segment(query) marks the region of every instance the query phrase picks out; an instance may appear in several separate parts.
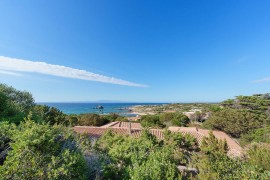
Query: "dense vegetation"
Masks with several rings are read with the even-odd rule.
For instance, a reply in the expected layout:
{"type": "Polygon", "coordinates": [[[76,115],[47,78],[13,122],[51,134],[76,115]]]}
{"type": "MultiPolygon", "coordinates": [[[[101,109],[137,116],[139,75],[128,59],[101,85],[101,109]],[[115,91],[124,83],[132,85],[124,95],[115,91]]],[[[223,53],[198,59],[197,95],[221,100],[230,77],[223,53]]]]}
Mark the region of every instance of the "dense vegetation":
{"type": "Polygon", "coordinates": [[[92,141],[83,135],[76,135],[70,127],[77,125],[98,126],[114,121],[126,121],[127,119],[115,114],[103,116],[94,114],[66,115],[56,108],[35,104],[31,93],[20,91],[0,83],[0,179],[203,179],[270,179],[270,135],[269,119],[270,115],[270,95],[240,96],[233,100],[229,100],[217,105],[206,105],[201,113],[197,113],[190,119],[180,111],[175,113],[160,113],[156,115],[143,116],[141,120],[142,125],[148,128],[156,127],[161,128],[172,126],[189,126],[192,120],[200,123],[202,113],[209,113],[211,117],[203,123],[204,127],[221,130],[240,140],[245,147],[245,154],[240,158],[231,158],[227,156],[228,147],[225,141],[217,140],[211,132],[208,137],[204,138],[200,147],[194,137],[165,131],[163,139],[158,139],[147,130],[143,131],[141,137],[122,136],[109,131],[96,141],[92,141]]]}
{"type": "Polygon", "coordinates": [[[58,109],[54,107],[50,107],[45,105],[41,105],[35,104],[34,99],[30,93],[25,91],[20,91],[6,85],[0,83],[0,121],[7,121],[11,123],[19,124],[22,121],[30,114],[32,120],[38,123],[43,123],[41,122],[47,123],[51,125],[58,124],[58,125],[71,126],[79,125],[84,126],[101,126],[109,122],[116,121],[128,121],[125,117],[120,116],[116,114],[103,115],[93,114],[81,114],[77,115],[75,114],[71,115],[67,115],[62,112],[58,109]]]}
{"type": "Polygon", "coordinates": [[[140,121],[143,127],[148,127],[155,128],[153,127],[160,128],[172,126],[187,126],[190,121],[190,119],[185,115],[181,113],[160,113],[162,114],[152,115],[146,115],[141,117],[140,121]]]}
{"type": "Polygon", "coordinates": [[[30,120],[27,120],[18,126],[10,125],[6,123],[0,123],[1,131],[1,136],[8,140],[1,143],[8,143],[9,150],[5,160],[0,167],[0,173],[4,179],[85,179],[87,176],[87,167],[76,136],[73,135],[73,132],[62,126],[51,126],[38,124],[30,120]]]}
{"type": "Polygon", "coordinates": [[[109,131],[100,139],[96,145],[96,147],[101,153],[106,155],[109,159],[109,163],[105,165],[104,177],[107,179],[111,178],[114,179],[161,179],[159,180],[168,179],[176,179],[182,176],[177,169],[177,165],[182,164],[187,164],[192,152],[198,150],[198,146],[196,140],[189,136],[184,136],[180,134],[173,134],[169,132],[165,132],[165,139],[162,141],[158,141],[155,136],[154,136],[147,131],[143,131],[141,138],[133,138],[129,136],[124,136],[116,135],[109,131]]]}
{"type": "Polygon", "coordinates": [[[221,107],[212,112],[210,117],[204,124],[205,127],[221,130],[227,133],[236,138],[239,138],[243,145],[253,142],[264,142],[269,143],[270,115],[270,103],[269,94],[259,94],[251,96],[237,96],[236,99],[232,99],[225,101],[221,103],[221,107]]]}
{"type": "Polygon", "coordinates": [[[32,96],[29,92],[23,91],[19,91],[15,89],[12,87],[7,86],[3,84],[0,84],[0,121],[4,121],[3,120],[11,122],[18,124],[22,119],[26,117],[34,105],[34,100],[32,96]]]}
{"type": "Polygon", "coordinates": [[[269,147],[268,149],[264,146],[259,146],[254,144],[247,152],[245,158],[241,159],[235,159],[227,157],[228,146],[227,148],[226,142],[222,141],[216,139],[213,134],[210,133],[209,137],[204,138],[201,147],[201,152],[193,156],[192,165],[197,167],[200,172],[197,177],[200,179],[229,179],[227,180],[234,179],[270,179],[269,163],[270,165],[269,154],[269,147]],[[263,156],[267,156],[267,158],[262,158],[263,156]]]}

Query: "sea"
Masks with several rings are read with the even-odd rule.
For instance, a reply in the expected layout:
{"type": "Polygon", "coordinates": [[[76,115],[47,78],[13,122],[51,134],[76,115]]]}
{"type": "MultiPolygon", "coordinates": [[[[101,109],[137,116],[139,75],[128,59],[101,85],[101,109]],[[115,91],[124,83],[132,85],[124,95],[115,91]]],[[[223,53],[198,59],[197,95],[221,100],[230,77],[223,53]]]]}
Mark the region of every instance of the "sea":
{"type": "Polygon", "coordinates": [[[64,113],[67,114],[84,114],[88,113],[105,114],[115,113],[124,116],[134,116],[138,115],[131,112],[130,112],[129,108],[134,106],[143,105],[158,105],[167,104],[165,103],[39,103],[37,104],[45,105],[58,108],[60,110],[64,113]],[[97,109],[98,106],[102,106],[104,108],[102,109],[97,109]]]}

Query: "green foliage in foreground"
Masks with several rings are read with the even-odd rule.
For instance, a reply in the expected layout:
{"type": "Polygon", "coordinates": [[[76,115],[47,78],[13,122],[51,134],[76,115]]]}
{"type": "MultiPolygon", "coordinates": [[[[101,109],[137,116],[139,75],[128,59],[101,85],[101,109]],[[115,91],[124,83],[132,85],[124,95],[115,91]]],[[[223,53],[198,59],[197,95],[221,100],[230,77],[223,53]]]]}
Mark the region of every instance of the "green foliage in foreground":
{"type": "Polygon", "coordinates": [[[204,138],[202,142],[201,149],[201,154],[197,155],[198,156],[192,157],[197,161],[195,165],[197,166],[200,172],[198,176],[199,179],[230,179],[236,176],[238,172],[234,171],[238,166],[239,165],[232,160],[233,159],[228,158],[226,154],[228,150],[228,147],[225,141],[223,141],[216,139],[212,132],[210,132],[209,137],[204,138]]]}
{"type": "Polygon", "coordinates": [[[10,146],[9,145],[10,141],[11,143],[11,138],[14,131],[17,128],[16,125],[12,124],[10,124],[7,122],[0,122],[0,165],[2,165],[7,155],[8,150],[10,146]]]}
{"type": "Polygon", "coordinates": [[[110,162],[105,166],[104,175],[105,179],[162,179],[174,179],[181,178],[181,174],[178,172],[177,167],[180,163],[186,162],[186,160],[190,154],[184,154],[188,150],[190,151],[198,149],[194,138],[186,137],[180,134],[174,135],[168,132],[164,141],[158,141],[155,136],[154,136],[147,131],[143,131],[141,138],[133,138],[129,136],[122,136],[113,134],[111,131],[108,131],[98,142],[95,147],[101,152],[108,155],[110,158],[110,162]]]}
{"type": "Polygon", "coordinates": [[[218,140],[214,137],[212,133],[210,133],[209,137],[204,138],[202,144],[201,149],[201,153],[193,156],[193,164],[198,168],[200,172],[197,178],[202,180],[209,179],[221,180],[242,179],[264,179],[266,180],[270,178],[269,163],[270,165],[269,158],[269,154],[270,150],[264,147],[260,147],[252,148],[247,152],[247,156],[246,160],[229,158],[227,155],[228,147],[224,141],[218,140]],[[262,158],[266,156],[266,160],[262,158]]]}
{"type": "Polygon", "coordinates": [[[270,173],[270,144],[257,143],[253,143],[247,147],[247,155],[249,164],[250,164],[259,168],[263,170],[268,170],[270,173]]]}
{"type": "Polygon", "coordinates": [[[10,140],[9,145],[11,148],[6,159],[0,169],[1,178],[6,179],[86,179],[87,175],[87,167],[82,153],[72,132],[62,126],[53,126],[36,124],[32,121],[28,120],[16,128],[12,128],[7,131],[8,124],[4,123],[0,123],[1,135],[10,140]],[[3,132],[2,129],[6,129],[3,132]]]}
{"type": "Polygon", "coordinates": [[[241,139],[241,143],[242,145],[246,145],[252,142],[259,142],[266,143],[270,143],[270,126],[266,126],[266,127],[261,128],[253,130],[252,130],[247,134],[242,135],[241,139]]]}
{"type": "MultiPolygon", "coordinates": [[[[236,137],[240,137],[244,145],[253,142],[265,142],[260,144],[254,143],[248,145],[246,153],[243,159],[232,159],[226,155],[228,148],[226,142],[217,140],[212,134],[203,140],[200,150],[196,141],[193,137],[165,131],[163,140],[158,140],[146,130],[140,138],[116,135],[109,131],[96,143],[96,149],[92,149],[92,144],[86,137],[82,138],[74,135],[67,126],[80,125],[92,125],[100,126],[112,121],[126,121],[126,119],[115,114],[103,116],[91,114],[77,115],[66,115],[56,108],[34,104],[33,96],[29,93],[0,84],[0,179],[90,179],[126,179],[178,179],[182,178],[211,179],[270,179],[270,154],[269,139],[270,95],[258,95],[250,97],[241,96],[223,103],[224,108],[216,107],[211,108],[212,116],[203,124],[209,127],[222,130],[236,137]],[[200,169],[197,177],[191,177],[185,173],[181,173],[176,169],[179,164],[200,169]],[[34,121],[24,120],[26,116],[31,116],[34,121]]],[[[189,119],[181,113],[166,113],[161,115],[147,116],[142,117],[142,125],[146,127],[162,127],[174,125],[185,126],[189,123],[189,119]]]]}

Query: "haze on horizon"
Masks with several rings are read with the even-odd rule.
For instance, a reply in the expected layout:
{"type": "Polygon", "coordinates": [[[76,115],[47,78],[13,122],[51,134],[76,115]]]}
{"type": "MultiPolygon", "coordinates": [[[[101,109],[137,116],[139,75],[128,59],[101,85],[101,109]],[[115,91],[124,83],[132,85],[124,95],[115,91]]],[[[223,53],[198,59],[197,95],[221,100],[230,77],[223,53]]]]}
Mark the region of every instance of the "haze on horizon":
{"type": "Polygon", "coordinates": [[[270,74],[270,1],[266,0],[258,1],[254,0],[188,1],[126,1],[122,0],[112,1],[63,1],[26,1],[0,1],[0,82],[14,87],[18,89],[30,91],[34,96],[37,102],[77,102],[98,101],[102,99],[125,102],[218,102],[239,95],[247,95],[269,92],[270,74]]]}

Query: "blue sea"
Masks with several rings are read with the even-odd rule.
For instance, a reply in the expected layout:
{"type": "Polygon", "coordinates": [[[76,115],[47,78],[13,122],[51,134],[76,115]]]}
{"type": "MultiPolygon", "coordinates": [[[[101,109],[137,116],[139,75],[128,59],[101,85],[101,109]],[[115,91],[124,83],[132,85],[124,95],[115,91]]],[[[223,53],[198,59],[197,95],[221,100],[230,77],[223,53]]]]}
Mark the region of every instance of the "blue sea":
{"type": "Polygon", "coordinates": [[[142,105],[156,105],[167,104],[165,103],[37,103],[40,104],[58,108],[60,110],[66,114],[83,114],[87,113],[106,114],[115,113],[120,115],[127,116],[136,116],[136,114],[132,114],[129,110],[128,108],[133,106],[142,105]],[[105,107],[101,110],[95,108],[99,106],[105,107]]]}

